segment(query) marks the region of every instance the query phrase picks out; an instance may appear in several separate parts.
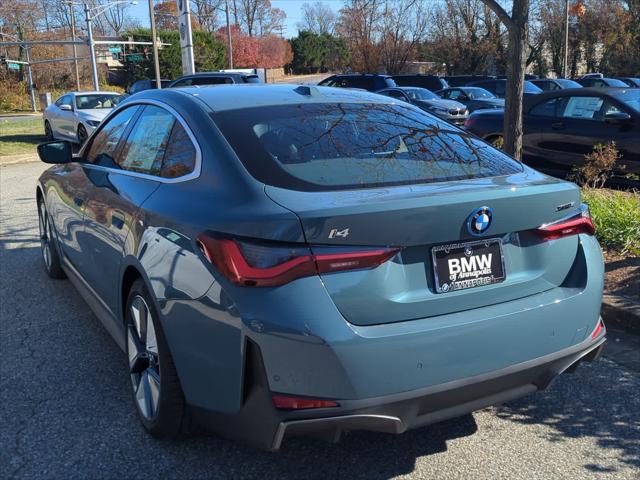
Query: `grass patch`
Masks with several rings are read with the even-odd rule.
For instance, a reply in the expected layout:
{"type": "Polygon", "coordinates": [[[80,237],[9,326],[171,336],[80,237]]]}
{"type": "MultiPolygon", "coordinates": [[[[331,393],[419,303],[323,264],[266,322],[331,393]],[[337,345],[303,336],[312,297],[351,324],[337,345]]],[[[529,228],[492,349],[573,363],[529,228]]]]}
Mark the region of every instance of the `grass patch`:
{"type": "Polygon", "coordinates": [[[35,153],[37,144],[45,141],[43,124],[40,118],[25,120],[6,120],[0,119],[0,156],[30,153],[35,153]]]}
{"type": "Polygon", "coordinates": [[[584,188],[582,194],[583,201],[588,204],[596,229],[596,235],[603,247],[620,252],[624,255],[640,256],[640,193],[603,189],[592,189],[584,188]]]}

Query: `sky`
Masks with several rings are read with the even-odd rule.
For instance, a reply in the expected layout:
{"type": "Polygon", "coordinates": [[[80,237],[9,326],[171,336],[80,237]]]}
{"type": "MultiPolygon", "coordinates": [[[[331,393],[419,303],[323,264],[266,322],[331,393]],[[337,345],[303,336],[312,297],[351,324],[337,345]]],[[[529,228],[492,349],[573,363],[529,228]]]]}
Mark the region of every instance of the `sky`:
{"type": "MultiPolygon", "coordinates": [[[[278,8],[284,11],[287,16],[285,24],[286,28],[284,35],[287,39],[297,35],[297,24],[302,21],[302,5],[306,2],[312,3],[314,0],[271,0],[271,3],[274,8],[278,8]]],[[[149,26],[149,15],[148,0],[138,0],[138,4],[130,6],[130,11],[132,16],[140,21],[143,26],[149,26]]],[[[343,0],[323,0],[323,2],[337,12],[343,4],[343,0]]]]}

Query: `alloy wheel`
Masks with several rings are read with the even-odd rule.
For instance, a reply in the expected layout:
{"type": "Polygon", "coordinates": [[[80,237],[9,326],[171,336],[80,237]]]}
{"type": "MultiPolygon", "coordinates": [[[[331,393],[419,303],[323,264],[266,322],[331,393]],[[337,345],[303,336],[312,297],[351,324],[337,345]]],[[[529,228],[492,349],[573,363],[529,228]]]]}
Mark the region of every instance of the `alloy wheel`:
{"type": "Polygon", "coordinates": [[[159,355],[155,329],[151,312],[144,298],[137,294],[130,303],[130,310],[129,323],[127,327],[127,338],[130,375],[136,401],[142,415],[149,420],[155,418],[158,412],[158,407],[161,380],[159,355]]]}
{"type": "Polygon", "coordinates": [[[51,269],[51,245],[49,235],[50,230],[48,218],[44,202],[40,202],[39,229],[40,236],[41,250],[44,262],[47,269],[51,269]]]}

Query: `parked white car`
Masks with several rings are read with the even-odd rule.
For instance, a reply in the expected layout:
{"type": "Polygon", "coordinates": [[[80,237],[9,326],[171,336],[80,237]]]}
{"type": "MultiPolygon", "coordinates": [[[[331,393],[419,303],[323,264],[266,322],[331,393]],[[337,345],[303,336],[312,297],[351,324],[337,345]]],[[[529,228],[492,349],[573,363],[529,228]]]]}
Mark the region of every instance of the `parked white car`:
{"type": "Polygon", "coordinates": [[[89,92],[70,92],[61,96],[51,105],[47,107],[43,113],[45,135],[51,140],[56,139],[69,140],[82,145],[91,133],[117,104],[126,97],[114,92],[89,92]]]}

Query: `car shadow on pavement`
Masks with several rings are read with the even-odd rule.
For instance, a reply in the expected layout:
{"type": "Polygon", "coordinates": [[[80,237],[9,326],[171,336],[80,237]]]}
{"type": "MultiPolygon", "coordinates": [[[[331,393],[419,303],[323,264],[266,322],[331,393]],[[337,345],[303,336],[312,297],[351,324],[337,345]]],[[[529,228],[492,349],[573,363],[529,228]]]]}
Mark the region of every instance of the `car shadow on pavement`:
{"type": "MultiPolygon", "coordinates": [[[[344,436],[338,445],[304,438],[287,440],[278,453],[260,451],[208,434],[172,441],[156,440],[145,432],[135,415],[125,357],[68,281],[51,281],[43,272],[35,227],[37,220],[34,207],[30,217],[4,232],[0,241],[2,300],[2,343],[1,386],[4,430],[0,463],[10,466],[9,478],[129,478],[136,477],[171,478],[386,479],[414,473],[420,458],[447,451],[448,441],[473,435],[478,429],[474,416],[468,415],[405,433],[400,436],[367,432],[354,432],[344,436]]],[[[640,467],[640,447],[638,442],[640,427],[640,400],[637,375],[603,359],[578,369],[579,379],[564,375],[548,390],[489,410],[504,421],[548,426],[548,442],[563,442],[569,437],[594,437],[600,448],[615,449],[621,460],[633,468],[640,467]],[[601,388],[602,384],[613,385],[607,392],[601,388]],[[610,377],[612,370],[617,376],[614,383],[610,377]]],[[[601,465],[594,461],[583,466],[594,474],[612,471],[609,465],[601,465]]]]}
{"type": "MultiPolygon", "coordinates": [[[[561,375],[548,389],[495,408],[497,416],[502,419],[527,425],[542,424],[549,427],[550,434],[547,440],[551,442],[562,442],[568,439],[591,437],[599,448],[617,450],[616,456],[620,462],[628,465],[633,468],[640,468],[640,386],[637,373],[622,368],[608,358],[602,358],[591,364],[584,364],[578,367],[579,377],[574,379],[570,374],[561,375]],[[612,370],[618,378],[611,379],[612,370]],[[609,385],[609,389],[603,389],[601,385],[609,385]]],[[[617,470],[594,462],[583,465],[586,470],[603,473],[617,470]]],[[[594,451],[593,459],[598,458],[594,451]]]]}

